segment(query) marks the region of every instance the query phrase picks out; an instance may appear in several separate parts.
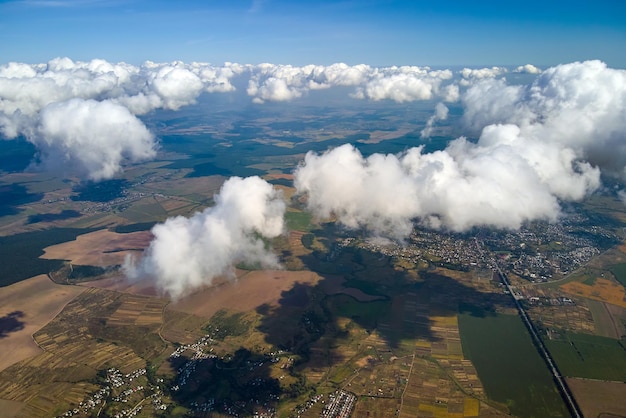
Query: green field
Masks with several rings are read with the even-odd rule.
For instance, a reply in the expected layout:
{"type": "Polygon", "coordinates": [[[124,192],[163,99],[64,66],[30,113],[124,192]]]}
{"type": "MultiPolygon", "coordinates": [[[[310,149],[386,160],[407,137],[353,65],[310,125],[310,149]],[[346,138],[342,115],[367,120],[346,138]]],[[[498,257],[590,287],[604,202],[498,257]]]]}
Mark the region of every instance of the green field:
{"type": "Polygon", "coordinates": [[[363,327],[367,329],[372,329],[376,328],[380,319],[384,319],[389,314],[391,305],[389,301],[360,302],[348,295],[336,295],[326,299],[328,308],[336,315],[341,317],[350,318],[363,327]]]}
{"type": "Polygon", "coordinates": [[[626,263],[621,263],[619,264],[613,265],[610,269],[610,270],[614,275],[617,280],[625,287],[626,287],[626,263]]]}
{"type": "Polygon", "coordinates": [[[518,316],[497,314],[479,317],[464,313],[459,315],[459,326],[464,356],[472,361],[489,397],[498,402],[508,405],[512,414],[521,417],[565,417],[569,414],[553,382],[552,377],[544,362],[533,345],[529,334],[518,316]]]}
{"type": "Polygon", "coordinates": [[[45,230],[17,234],[0,238],[0,258],[4,262],[0,264],[0,286],[6,286],[40,274],[45,274],[58,269],[63,265],[63,260],[48,260],[39,258],[44,252],[44,248],[52,245],[74,240],[79,235],[92,232],[96,229],[54,228],[45,230]]]}
{"type": "Polygon", "coordinates": [[[312,215],[308,212],[290,211],[285,212],[285,219],[287,226],[289,230],[293,230],[306,232],[310,231],[312,215]]]}
{"type": "Polygon", "coordinates": [[[545,343],[556,362],[562,374],[568,377],[579,377],[603,380],[626,381],[626,349],[624,345],[624,340],[620,341],[609,338],[585,334],[565,332],[559,340],[547,340],[545,343]]]}

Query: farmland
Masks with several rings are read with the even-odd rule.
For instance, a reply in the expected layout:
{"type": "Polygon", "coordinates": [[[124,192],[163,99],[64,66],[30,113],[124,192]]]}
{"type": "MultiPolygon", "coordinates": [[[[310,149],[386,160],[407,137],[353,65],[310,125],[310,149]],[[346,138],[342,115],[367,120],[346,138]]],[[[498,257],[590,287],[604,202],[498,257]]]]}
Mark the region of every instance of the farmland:
{"type": "Polygon", "coordinates": [[[577,377],[602,380],[626,381],[626,350],[624,346],[624,341],[591,335],[565,332],[555,338],[545,341],[563,375],[569,377],[577,377]]]}
{"type": "Polygon", "coordinates": [[[22,360],[41,354],[41,350],[33,340],[31,336],[55,317],[67,303],[82,292],[82,288],[61,286],[54,283],[45,275],[41,275],[0,289],[0,319],[2,323],[0,343],[0,351],[4,353],[0,360],[0,371],[22,360]]]}
{"type": "Polygon", "coordinates": [[[575,378],[568,378],[567,382],[577,401],[580,406],[585,417],[601,417],[626,416],[626,405],[623,400],[626,392],[626,383],[622,382],[609,382],[592,380],[575,378]]]}
{"type": "MultiPolygon", "coordinates": [[[[314,219],[305,209],[306,199],[294,193],[292,171],[306,150],[324,150],[353,138],[366,155],[384,143],[386,152],[401,152],[418,141],[417,126],[390,111],[373,122],[369,114],[358,123],[378,127],[366,134],[334,114],[314,115],[297,125],[273,116],[252,120],[225,113],[201,116],[218,122],[197,127],[185,116],[160,125],[163,149],[158,161],[132,165],[116,179],[100,186],[33,173],[18,173],[5,176],[7,203],[0,208],[0,248],[3,258],[0,295],[4,325],[0,349],[19,336],[20,355],[4,357],[0,377],[0,408],[18,416],[53,416],[94,400],[101,389],[110,388],[101,417],[128,409],[119,398],[129,389],[127,402],[144,406],[140,416],[153,416],[162,405],[170,415],[250,415],[255,412],[291,416],[319,416],[325,406],[339,398],[354,399],[352,417],[424,416],[558,416],[566,413],[547,371],[516,314],[511,296],[494,280],[493,267],[497,261],[526,263],[519,275],[512,276],[533,321],[538,324],[565,375],[624,380],[623,343],[625,247],[606,249],[615,243],[619,224],[570,220],[567,227],[543,223],[525,225],[521,231],[501,232],[479,228],[468,235],[418,228],[405,243],[382,243],[359,231],[349,231],[330,220],[314,219]],[[167,300],[149,279],[130,283],[117,268],[127,254],[139,255],[151,240],[150,228],[171,216],[187,216],[211,206],[227,175],[260,174],[282,192],[288,205],[285,234],[269,242],[284,269],[256,270],[247,265],[176,301],[167,300]],[[531,282],[530,259],[569,272],[565,238],[598,254],[567,275],[541,284],[531,282]],[[105,379],[125,381],[116,389],[105,379]],[[159,404],[146,400],[158,391],[159,404]],[[589,238],[595,230],[601,245],[589,238]],[[592,339],[593,333],[613,339],[592,339]]],[[[607,197],[581,203],[583,214],[595,210],[607,217],[624,212],[617,199],[607,197]]],[[[602,390],[573,377],[574,393],[584,409],[590,402],[584,387],[599,395],[602,390]]],[[[623,396],[623,386],[605,384],[612,399],[623,396]]],[[[445,139],[438,137],[424,147],[439,148],[445,139]]]]}
{"type": "Polygon", "coordinates": [[[567,411],[545,366],[542,359],[536,351],[525,327],[517,316],[503,315],[488,315],[481,317],[463,314],[459,317],[464,353],[475,364],[488,396],[497,401],[507,404],[514,415],[529,416],[537,414],[541,416],[567,416],[567,411]]]}
{"type": "Polygon", "coordinates": [[[99,370],[113,366],[127,373],[146,366],[146,359],[157,359],[168,346],[157,334],[164,302],[153,298],[140,297],[103,290],[70,286],[74,291],[74,297],[60,314],[34,334],[34,339],[41,350],[35,355],[9,367],[0,373],[0,398],[23,403],[19,416],[45,416],[77,404],[98,387],[93,383],[99,370]]]}

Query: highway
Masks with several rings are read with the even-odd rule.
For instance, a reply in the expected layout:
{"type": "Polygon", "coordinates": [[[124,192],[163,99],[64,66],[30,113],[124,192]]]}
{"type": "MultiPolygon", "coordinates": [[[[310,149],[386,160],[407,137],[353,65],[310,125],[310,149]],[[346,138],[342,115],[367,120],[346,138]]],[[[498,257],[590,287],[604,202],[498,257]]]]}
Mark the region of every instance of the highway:
{"type": "Polygon", "coordinates": [[[578,418],[582,418],[583,416],[566,383],[559,371],[554,361],[537,332],[526,312],[524,308],[514,294],[508,279],[496,262],[496,268],[500,277],[502,282],[513,298],[519,313],[526,326],[530,333],[533,340],[541,355],[546,362],[550,370],[557,385],[559,391],[569,410],[573,417],[578,418]]]}

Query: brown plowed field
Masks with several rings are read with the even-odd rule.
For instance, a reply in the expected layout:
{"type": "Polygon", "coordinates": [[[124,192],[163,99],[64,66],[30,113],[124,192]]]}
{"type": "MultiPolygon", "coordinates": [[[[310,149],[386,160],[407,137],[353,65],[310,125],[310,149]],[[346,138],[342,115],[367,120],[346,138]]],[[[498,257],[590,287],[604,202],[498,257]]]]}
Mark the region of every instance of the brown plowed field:
{"type": "Polygon", "coordinates": [[[76,286],[54,284],[46,275],[40,275],[0,289],[0,318],[5,326],[0,331],[0,371],[13,364],[42,352],[33,339],[32,335],[50,321],[75,297],[82,293],[86,289],[76,286]]]}
{"type": "Polygon", "coordinates": [[[626,416],[626,402],[623,401],[626,396],[626,383],[620,382],[609,382],[593,380],[573,378],[567,378],[567,383],[583,413],[584,417],[593,418],[600,417],[602,413],[611,416],[626,416]]]}
{"type": "Polygon", "coordinates": [[[171,309],[207,318],[211,317],[219,310],[226,309],[244,312],[250,311],[264,304],[276,305],[280,298],[282,293],[291,289],[297,282],[305,284],[314,285],[322,279],[322,277],[310,271],[297,271],[264,270],[247,272],[235,280],[225,282],[218,286],[207,288],[184,298],[170,305],[171,309]]]}

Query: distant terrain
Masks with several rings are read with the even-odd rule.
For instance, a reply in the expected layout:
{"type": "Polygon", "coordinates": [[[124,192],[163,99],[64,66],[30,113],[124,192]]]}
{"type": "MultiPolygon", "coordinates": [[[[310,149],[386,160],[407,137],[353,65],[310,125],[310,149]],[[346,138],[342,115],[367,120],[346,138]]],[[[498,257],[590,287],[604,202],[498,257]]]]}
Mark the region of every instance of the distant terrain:
{"type": "Polygon", "coordinates": [[[162,148],[156,161],[131,165],[118,178],[95,184],[75,178],[64,181],[50,174],[1,169],[0,250],[3,263],[0,272],[0,353],[0,406],[10,417],[111,416],[124,413],[140,416],[330,416],[330,409],[346,407],[354,417],[477,416],[569,416],[549,371],[518,314],[513,298],[520,300],[586,416],[623,416],[626,384],[626,207],[609,193],[567,205],[559,222],[534,221],[515,231],[479,227],[462,234],[417,227],[404,243],[374,239],[365,231],[350,231],[330,220],[316,219],[304,210],[302,198],[294,194],[292,173],[306,152],[353,142],[366,155],[373,152],[397,152],[420,144],[429,150],[441,149],[456,133],[453,128],[457,112],[426,142],[419,139],[424,123],[404,116],[409,112],[426,120],[428,112],[418,104],[392,104],[377,113],[366,103],[349,115],[337,107],[302,109],[268,107],[247,113],[217,106],[211,115],[192,107],[173,116],[167,112],[148,114],[145,122],[158,132],[162,148]],[[283,191],[287,204],[287,233],[266,242],[278,256],[282,269],[264,270],[241,264],[209,286],[178,300],[170,300],[150,280],[128,282],[121,267],[127,255],[140,256],[152,238],[151,227],[171,216],[189,216],[214,204],[214,196],[228,177],[259,175],[283,191]],[[513,294],[507,291],[494,271],[498,265],[510,275],[513,294]],[[309,118],[296,119],[293,114],[309,111],[309,118]]]}

